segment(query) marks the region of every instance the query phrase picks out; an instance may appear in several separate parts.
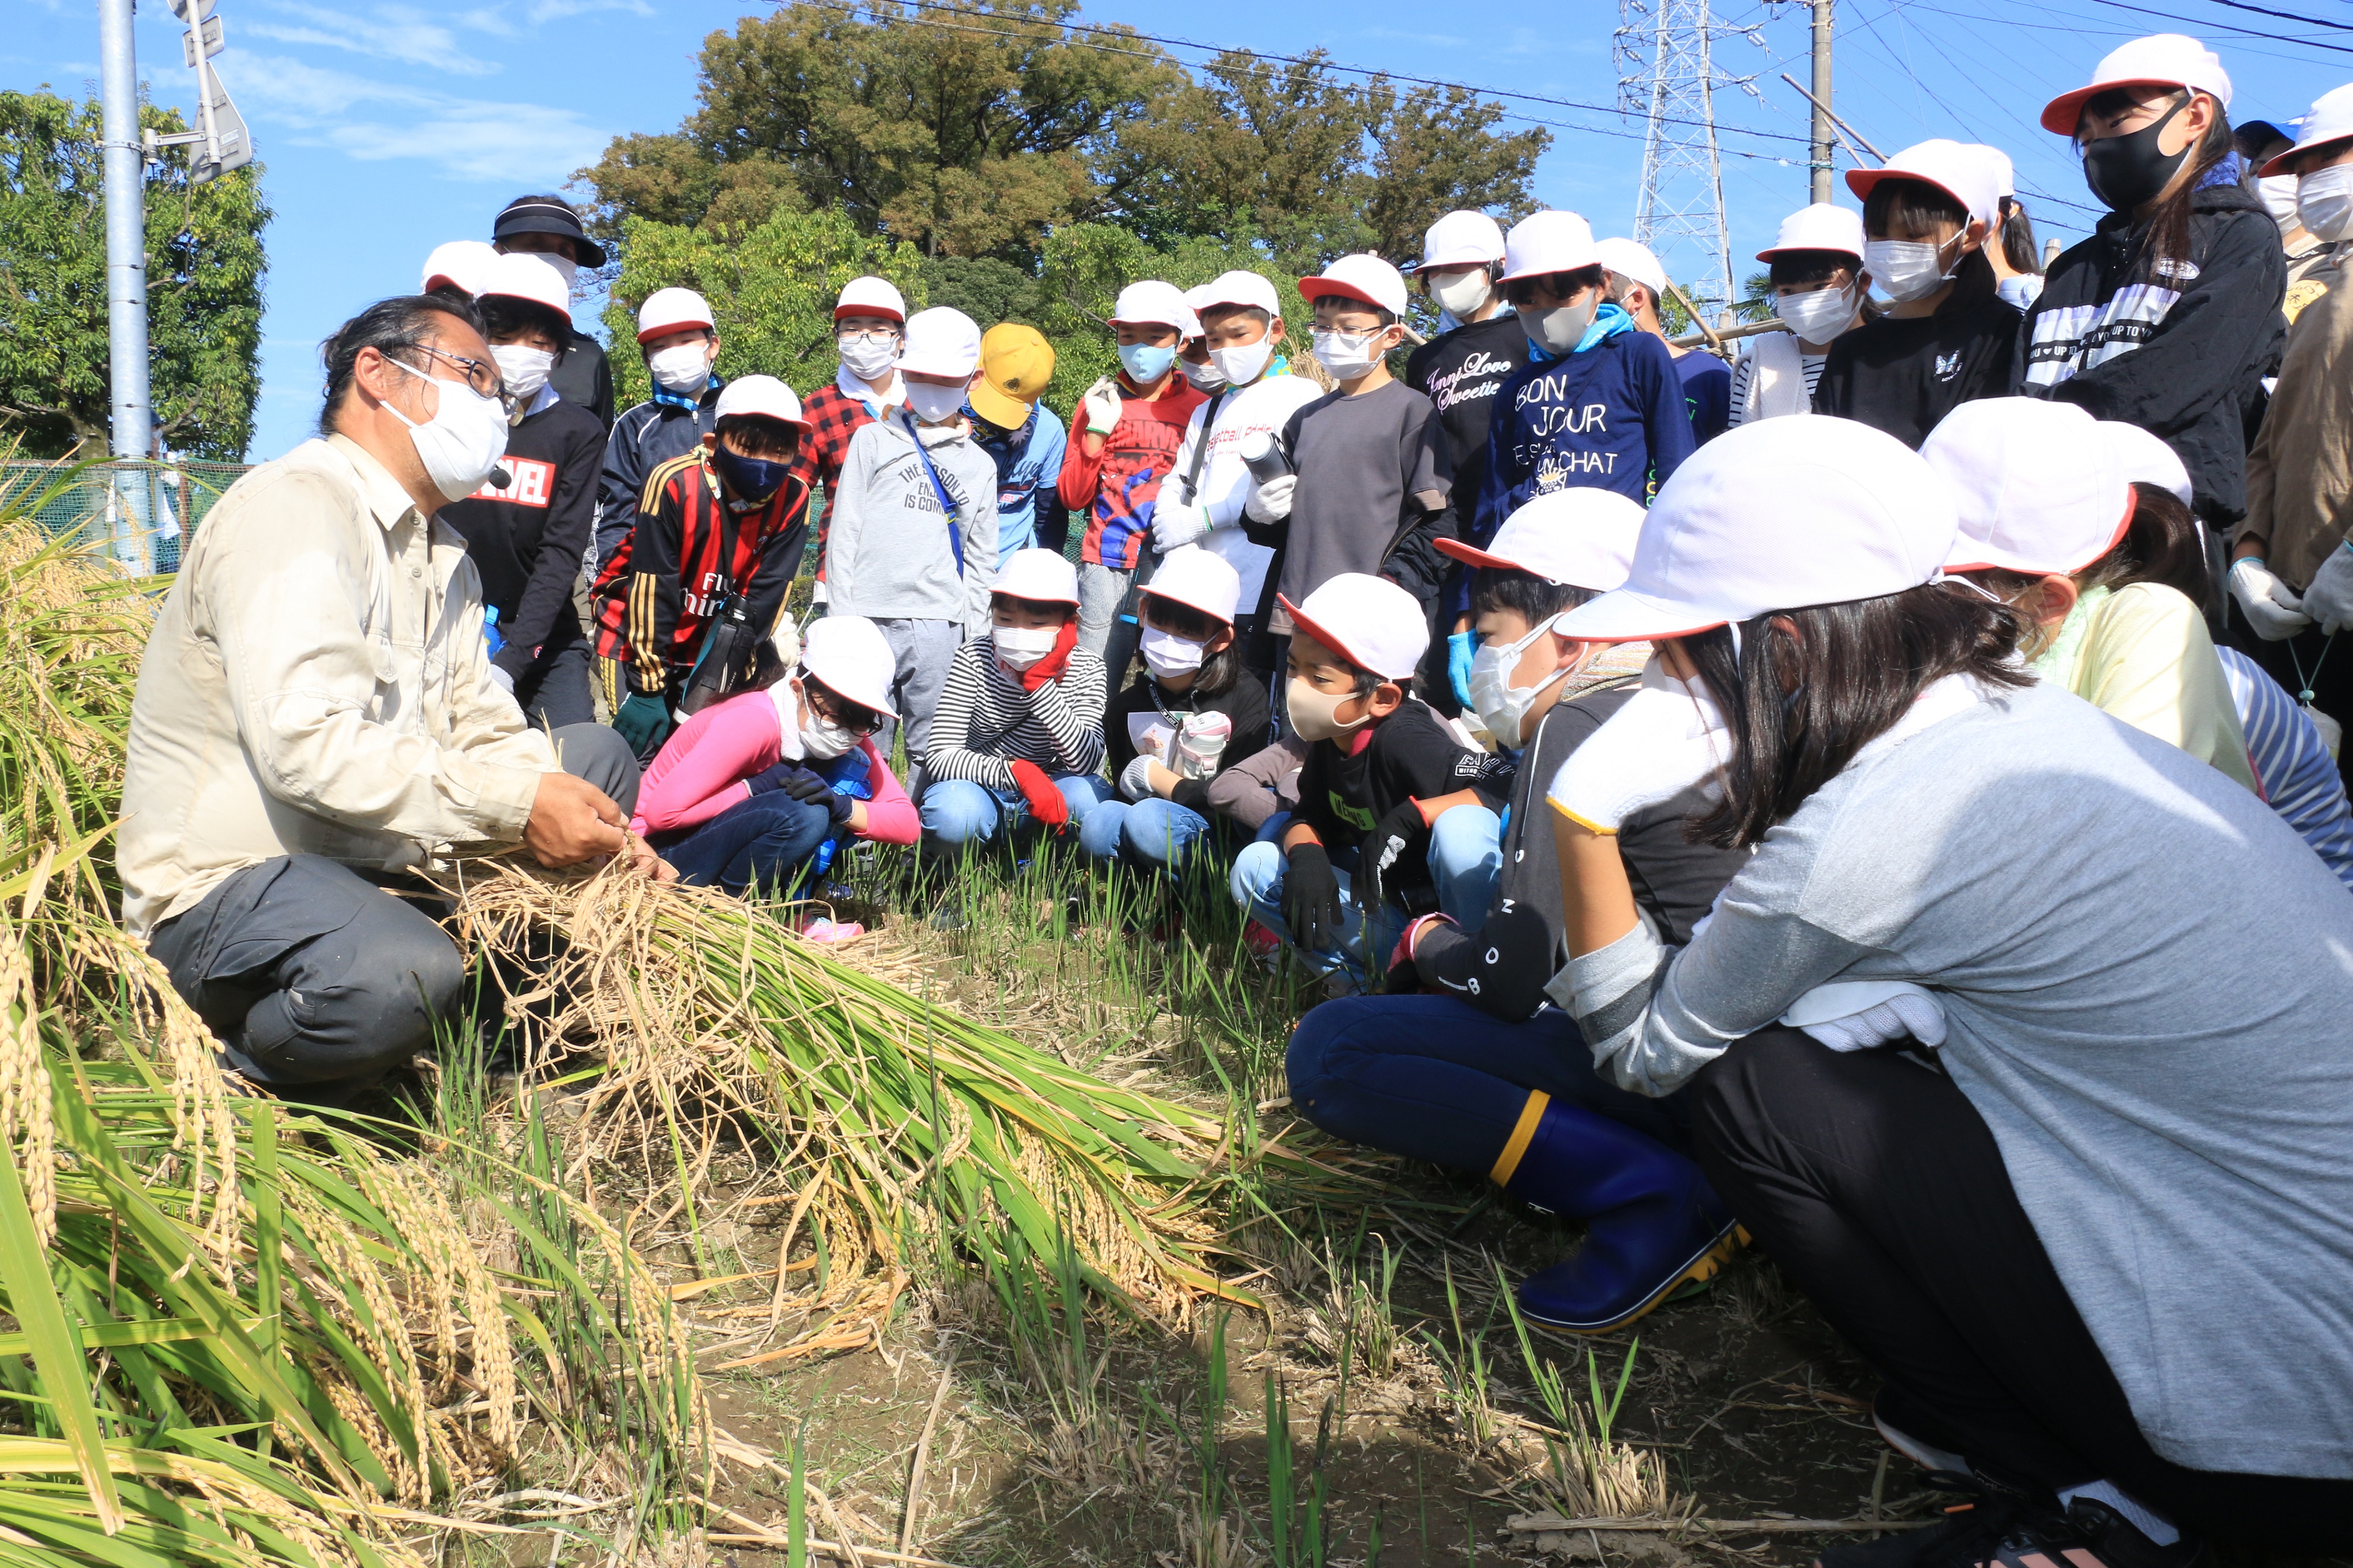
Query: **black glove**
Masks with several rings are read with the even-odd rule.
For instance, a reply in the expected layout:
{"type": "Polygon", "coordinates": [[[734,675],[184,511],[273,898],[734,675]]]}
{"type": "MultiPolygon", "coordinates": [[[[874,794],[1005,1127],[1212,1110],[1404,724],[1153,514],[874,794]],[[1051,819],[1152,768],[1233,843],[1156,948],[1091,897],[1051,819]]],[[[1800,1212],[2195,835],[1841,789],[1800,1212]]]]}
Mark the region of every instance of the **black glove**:
{"type": "Polygon", "coordinates": [[[1294,944],[1305,952],[1338,952],[1343,944],[1341,898],[1338,880],[1324,847],[1320,844],[1303,843],[1290,850],[1282,891],[1282,911],[1294,944]]]}
{"type": "Polygon", "coordinates": [[[752,795],[777,790],[800,802],[823,805],[837,826],[848,821],[854,803],[851,797],[836,792],[830,784],[819,774],[801,763],[785,760],[745,781],[752,795]]]}
{"type": "Polygon", "coordinates": [[[1533,1016],[1546,1001],[1545,987],[1553,975],[1554,937],[1542,914],[1535,908],[1507,901],[1475,932],[1463,932],[1449,923],[1433,922],[1416,945],[1412,965],[1426,986],[1459,996],[1501,1021],[1520,1022],[1533,1016]]]}
{"type": "Polygon", "coordinates": [[[1402,866],[1407,847],[1415,837],[1428,833],[1419,805],[1409,799],[1386,815],[1361,844],[1357,886],[1359,900],[1366,910],[1379,908],[1409,875],[1402,866]]]}

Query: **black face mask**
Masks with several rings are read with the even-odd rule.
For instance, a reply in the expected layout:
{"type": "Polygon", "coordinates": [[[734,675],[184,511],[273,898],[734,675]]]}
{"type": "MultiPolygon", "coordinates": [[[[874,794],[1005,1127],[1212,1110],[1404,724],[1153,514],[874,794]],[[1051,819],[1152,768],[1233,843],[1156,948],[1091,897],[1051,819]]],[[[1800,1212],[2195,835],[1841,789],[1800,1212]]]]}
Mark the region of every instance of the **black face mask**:
{"type": "Polygon", "coordinates": [[[765,502],[782,486],[792,466],[791,462],[754,458],[733,453],[723,442],[712,448],[712,460],[717,472],[735,499],[751,503],[765,502]]]}
{"type": "Polygon", "coordinates": [[[2130,214],[2159,195],[2189,155],[2189,148],[2169,155],[2159,151],[2158,140],[2165,128],[2193,100],[2186,96],[2158,120],[2135,132],[2092,141],[2081,152],[2088,188],[2113,212],[2130,214]]]}

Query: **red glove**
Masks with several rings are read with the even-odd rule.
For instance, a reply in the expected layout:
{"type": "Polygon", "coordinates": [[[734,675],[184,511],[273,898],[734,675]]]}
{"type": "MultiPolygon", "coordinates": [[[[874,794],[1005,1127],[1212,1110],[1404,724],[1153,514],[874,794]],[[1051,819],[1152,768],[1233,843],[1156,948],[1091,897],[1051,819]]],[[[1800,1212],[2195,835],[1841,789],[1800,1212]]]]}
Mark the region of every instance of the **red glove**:
{"type": "Polygon", "coordinates": [[[1067,824],[1070,815],[1069,803],[1042,769],[1033,763],[1018,759],[1009,764],[1017,786],[1023,795],[1032,816],[1044,825],[1059,829],[1067,824]]]}
{"type": "Polygon", "coordinates": [[[1065,625],[1050,650],[1021,675],[1021,682],[1026,691],[1034,692],[1045,684],[1061,676],[1067,668],[1078,635],[1078,619],[1074,615],[1065,625]]]}

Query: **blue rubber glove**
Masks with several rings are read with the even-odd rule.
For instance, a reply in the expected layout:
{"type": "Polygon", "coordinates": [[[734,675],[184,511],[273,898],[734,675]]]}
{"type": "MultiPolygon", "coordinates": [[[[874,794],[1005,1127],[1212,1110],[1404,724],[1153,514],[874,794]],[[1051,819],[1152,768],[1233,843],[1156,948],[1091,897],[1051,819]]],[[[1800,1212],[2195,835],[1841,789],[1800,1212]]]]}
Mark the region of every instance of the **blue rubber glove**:
{"type": "Polygon", "coordinates": [[[1460,708],[1465,711],[1475,711],[1470,688],[1471,676],[1479,639],[1476,631],[1466,630],[1451,634],[1448,638],[1449,658],[1448,664],[1450,681],[1460,708]]]}
{"type": "Polygon", "coordinates": [[[666,738],[672,727],[671,714],[664,699],[660,695],[639,693],[629,696],[615,713],[611,725],[641,760],[650,756],[666,738]]]}

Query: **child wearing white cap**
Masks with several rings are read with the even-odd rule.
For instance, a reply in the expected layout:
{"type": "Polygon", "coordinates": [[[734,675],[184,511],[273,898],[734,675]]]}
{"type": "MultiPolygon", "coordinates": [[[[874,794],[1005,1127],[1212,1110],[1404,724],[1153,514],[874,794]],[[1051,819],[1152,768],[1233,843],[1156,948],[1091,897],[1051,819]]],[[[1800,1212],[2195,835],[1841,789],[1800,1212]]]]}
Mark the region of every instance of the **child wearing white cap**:
{"type": "Polygon", "coordinates": [[[933,716],[957,647],[987,627],[990,587],[997,574],[997,470],[994,459],[977,445],[961,411],[979,365],[981,335],[976,322],[950,307],[933,307],[909,319],[898,367],[906,400],[853,431],[829,503],[825,558],[828,613],[868,616],[877,623],[895,652],[892,705],[906,728],[906,755],[919,781],[926,760],[933,716]]]}
{"type": "Polygon", "coordinates": [[[1783,219],[1774,244],[1756,255],[1767,264],[1774,311],[1787,331],[1753,336],[1731,374],[1729,422],[1733,426],[1757,419],[1810,413],[1831,342],[1876,312],[1861,264],[1865,242],[1862,220],[1856,212],[1826,203],[1810,205],[1783,219]]]}
{"type": "Polygon", "coordinates": [[[811,432],[803,447],[798,471],[815,492],[822,492],[824,509],[818,517],[819,573],[813,602],[825,605],[831,594],[823,571],[830,504],[851,439],[858,429],[904,405],[907,396],[898,368],[907,315],[903,295],[888,279],[869,275],[849,279],[839,291],[833,314],[833,337],[839,363],[835,379],[813,390],[805,403],[811,432]]]}
{"type": "Polygon", "coordinates": [[[1180,290],[1166,281],[1148,279],[1129,284],[1119,293],[1112,315],[1121,368],[1089,387],[1071,420],[1058,489],[1069,511],[1086,519],[1080,550],[1081,643],[1098,656],[1106,647],[1114,617],[1148,539],[1151,522],[1187,424],[1203,396],[1176,368],[1177,350],[1197,320],[1180,290]]]}
{"type": "MultiPolygon", "coordinates": [[[[1568,613],[1566,636],[1662,642],[1658,698],[1630,703],[1576,752],[1553,785],[1570,964],[1551,984],[1609,1077],[1641,1094],[1691,1088],[1694,1151],[1714,1193],[1862,1356],[1887,1375],[1873,1416],[1899,1450],[1953,1470],[1978,1499],[1924,1532],[1909,1561],[1978,1562],[2013,1553],[2118,1565],[2200,1562],[2203,1535],[2282,1550],[2337,1550],[2348,1491],[2341,1413],[2353,1407],[2337,1284],[2353,1266],[2340,1216],[2353,1205],[2353,1127],[2300,1110],[2353,1098],[2353,1061],[2339,1047],[2353,1004],[2353,899],[2272,811],[2214,769],[2028,677],[2006,658],[2015,625],[2007,611],[1938,576],[1957,535],[1953,500],[1935,468],[1888,436],[1820,416],[1736,429],[1701,451],[1659,494],[1625,586],[1568,613]],[[1720,844],[1756,850],[1688,945],[1674,949],[1643,922],[1614,836],[1630,809],[1709,777],[1723,799],[1701,826],[1720,844]],[[1662,739],[1698,733],[1673,769],[1662,739]],[[1905,1058],[1935,1040],[1939,1072],[1905,1058]]],[[[1883,1555],[1862,1543],[1822,1552],[1823,1568],[1862,1568],[1883,1555]]]]}
{"type": "Polygon", "coordinates": [[[1079,639],[1080,589],[1073,565],[1057,552],[1032,548],[1016,552],[994,584],[987,632],[957,649],[939,701],[921,800],[924,847],[936,858],[972,843],[987,843],[1031,823],[1057,831],[1076,824],[1113,792],[1096,772],[1103,757],[1106,677],[1102,659],[1079,639]]]}
{"type": "Polygon", "coordinates": [[[772,655],[750,689],[700,710],[671,736],[645,774],[633,825],[679,872],[680,880],[741,895],[754,888],[780,896],[793,888],[823,855],[826,842],[854,838],[910,845],[919,837],[918,815],[872,737],[892,716],[888,704],[893,654],[879,629],[861,616],[830,616],[813,621],[794,661],[772,655]]]}
{"type": "MultiPolygon", "coordinates": [[[[591,580],[604,580],[607,565],[631,538],[649,477],[660,467],[698,448],[715,423],[717,397],[725,382],[714,372],[721,342],[711,308],[702,295],[681,287],[656,289],[638,308],[637,341],[648,370],[650,390],[648,399],[622,412],[614,421],[607,440],[598,488],[591,580]]],[[[609,601],[592,592],[592,609],[601,616],[609,601]]],[[[609,703],[619,700],[609,679],[606,689],[609,703]]]]}
{"type": "Polygon", "coordinates": [[[1704,443],[1722,432],[1729,424],[1731,375],[1729,366],[1716,354],[1677,346],[1671,342],[1660,317],[1660,304],[1669,285],[1664,267],[1651,249],[1630,238],[1620,237],[1600,239],[1596,247],[1605,270],[1605,296],[1630,316],[1638,329],[1666,344],[1678,372],[1696,444],[1704,443]]]}
{"type": "Polygon", "coordinates": [[[1840,335],[1830,349],[1814,397],[1814,412],[1859,420],[1916,448],[1945,415],[1969,399],[2007,395],[2014,379],[2020,314],[2000,297],[1986,247],[1995,237],[1999,216],[1994,172],[1978,148],[1938,138],[1903,150],[1879,169],[1848,171],[1848,188],[1863,201],[1863,270],[1894,303],[1887,311],[1840,335]]]}
{"type": "Polygon", "coordinates": [[[1088,812],[1080,832],[1081,849],[1092,858],[1171,873],[1224,819],[1212,817],[1208,794],[1226,765],[1260,751],[1269,731],[1270,704],[1265,686],[1246,668],[1236,623],[1242,583],[1229,563],[1196,544],[1169,551],[1137,597],[1145,675],[1114,696],[1104,721],[1107,771],[1124,799],[1106,800],[1088,812]]]}
{"type": "Polygon", "coordinates": [[[2177,33],[2128,41],[2103,58],[2088,84],[2052,99],[2041,116],[2043,129],[2073,140],[2094,195],[2110,209],[2090,235],[2053,261],[2027,321],[2021,371],[2027,394],[2078,403],[2098,418],[2137,424],[2173,446],[2193,479],[2193,511],[2208,528],[2225,529],[2245,514],[2246,412],[2262,404],[2262,384],[2280,364],[2285,268],[2277,229],[2256,194],[2245,186],[2226,116],[2232,86],[2219,59],[2200,42],[2177,33]]]}
{"type": "Polygon", "coordinates": [[[1463,747],[1442,721],[1409,689],[1428,645],[1427,625],[1410,594],[1383,578],[1345,573],[1327,581],[1303,603],[1282,602],[1291,626],[1286,706],[1291,727],[1309,749],[1298,785],[1299,809],[1276,839],[1253,842],[1236,858],[1230,882],[1235,900],[1335,984],[1359,986],[1393,947],[1409,917],[1438,909],[1468,924],[1484,918],[1499,867],[1497,841],[1507,763],[1463,747]]]}
{"type": "MultiPolygon", "coordinates": [[[[1701,1215],[1662,1199],[1705,1186],[1689,1161],[1688,1124],[1674,1108],[1603,1082],[1567,1014],[1545,1005],[1544,984],[1564,961],[1561,887],[1546,788],[1565,760],[1632,698],[1649,647],[1573,642],[1554,629],[1559,616],[1625,580],[1644,513],[1640,504],[1611,492],[1574,489],[1537,498],[1513,516],[1484,552],[1449,542],[1442,547],[1470,568],[1482,645],[1473,683],[1482,721],[1504,746],[1520,749],[1493,905],[1476,921],[1435,913],[1412,921],[1393,956],[1387,994],[1335,1000],[1308,1013],[1289,1044],[1288,1070],[1293,1106],[1331,1134],[1490,1180],[1563,1217],[1586,1221],[1589,1240],[1577,1255],[1522,1287],[1548,1321],[1599,1332],[1625,1325],[1686,1282],[1712,1272],[1730,1248],[1720,1205],[1701,1215]],[[1514,1131],[1553,1104],[1579,1126],[1577,1170],[1514,1145],[1514,1131]]],[[[1696,791],[1626,823],[1620,840],[1647,915],[1672,942],[1683,942],[1747,856],[1686,837],[1686,820],[1707,804],[1696,791]]]]}

